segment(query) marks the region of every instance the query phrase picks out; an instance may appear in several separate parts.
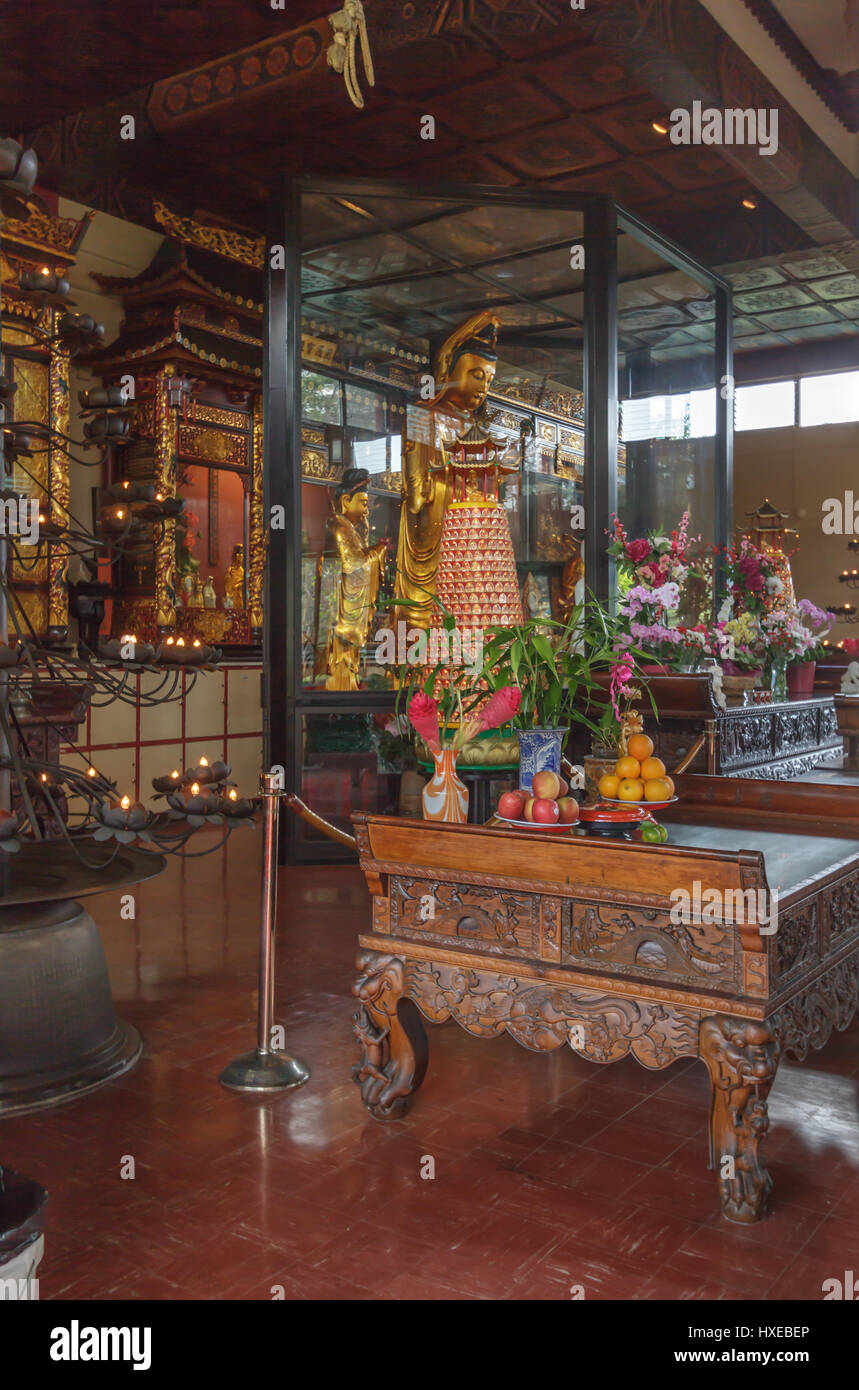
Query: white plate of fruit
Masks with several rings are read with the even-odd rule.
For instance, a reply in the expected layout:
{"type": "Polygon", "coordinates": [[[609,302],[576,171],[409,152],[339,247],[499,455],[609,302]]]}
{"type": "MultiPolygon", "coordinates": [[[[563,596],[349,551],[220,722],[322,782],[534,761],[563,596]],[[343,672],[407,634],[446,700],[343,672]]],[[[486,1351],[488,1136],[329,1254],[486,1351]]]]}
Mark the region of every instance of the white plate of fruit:
{"type": "Polygon", "coordinates": [[[598,788],[600,798],[606,802],[623,805],[645,803],[652,809],[668,805],[677,800],[673,781],[667,773],[663,761],[654,755],[654,743],[647,735],[640,733],[629,737],[627,753],[617,760],[613,772],[605,774],[599,779],[598,788]]]}
{"type": "Polygon", "coordinates": [[[498,802],[497,815],[499,819],[514,827],[528,830],[565,832],[579,821],[579,806],[575,797],[571,796],[568,783],[556,773],[543,770],[534,775],[531,790],[522,789],[503,793],[498,802]]]}

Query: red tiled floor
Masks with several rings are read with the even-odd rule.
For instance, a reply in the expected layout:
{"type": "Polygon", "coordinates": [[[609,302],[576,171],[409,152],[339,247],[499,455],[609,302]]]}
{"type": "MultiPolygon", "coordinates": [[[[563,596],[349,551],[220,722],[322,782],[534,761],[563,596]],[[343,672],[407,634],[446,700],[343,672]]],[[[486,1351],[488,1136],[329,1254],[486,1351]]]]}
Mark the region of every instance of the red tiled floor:
{"type": "Polygon", "coordinates": [[[480,1042],[453,1025],[427,1028],[432,1056],[427,1079],[406,1117],[385,1126],[366,1115],[352,1080],[351,987],[357,933],[367,919],[368,897],[357,869],[282,870],[276,1019],[287,1028],[288,1046],[312,1065],[312,1080],[298,1091],[265,1102],[227,1093],[217,1083],[221,1067],[254,1042],[259,865],[244,836],[223,857],[170,865],[164,876],[138,888],[136,922],[120,919],[117,894],[90,903],[103,932],[118,1009],[144,1034],[145,1055],[133,1072],[90,1096],[41,1113],[0,1121],[0,1158],[49,1187],[46,1257],[39,1271],[42,1297],[154,1299],[370,1299],[571,1299],[580,1285],[589,1299],[820,1299],[823,1280],[859,1266],[859,1024],[803,1064],[783,1061],[773,1092],[767,1152],[775,1183],[772,1217],[752,1227],[733,1227],[719,1217],[715,1178],[706,1170],[708,1083],[704,1069],[691,1060],[657,1073],[628,1060],[598,1069],[564,1049],[545,1055],[529,1054],[507,1037],[480,1042]],[[134,1179],[120,1177],[125,1155],[135,1159],[134,1179]],[[435,1159],[435,1178],[421,1178],[426,1155],[435,1159]]]}

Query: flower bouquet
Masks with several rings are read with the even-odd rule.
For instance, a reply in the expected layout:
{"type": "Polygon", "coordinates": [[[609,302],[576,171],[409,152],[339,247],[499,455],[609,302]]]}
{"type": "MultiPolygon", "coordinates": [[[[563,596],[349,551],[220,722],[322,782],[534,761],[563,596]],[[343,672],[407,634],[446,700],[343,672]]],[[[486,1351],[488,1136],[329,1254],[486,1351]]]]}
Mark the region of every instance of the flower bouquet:
{"type": "Polygon", "coordinates": [[[706,598],[709,582],[708,563],[695,556],[692,550],[701,537],[690,538],[688,533],[690,516],[688,511],[683,514],[679,527],[667,535],[654,535],[630,539],[619,519],[615,518],[614,537],[606,551],[616,559],[621,599],[619,612],[631,640],[646,651],[661,668],[690,664],[690,654],[695,661],[700,654],[692,648],[681,625],[681,615],[707,605],[706,598]]]}
{"type": "Polygon", "coordinates": [[[521,692],[516,686],[506,686],[498,690],[476,711],[464,713],[461,700],[457,695],[459,722],[454,728],[448,721],[449,707],[440,720],[440,703],[425,691],[417,691],[408,702],[408,720],[432,755],[434,764],[433,776],[423,789],[422,798],[424,818],[455,823],[465,823],[468,815],[468,789],[456,774],[457,758],[462,749],[482,732],[509,724],[518,713],[522,698],[521,692]]]}

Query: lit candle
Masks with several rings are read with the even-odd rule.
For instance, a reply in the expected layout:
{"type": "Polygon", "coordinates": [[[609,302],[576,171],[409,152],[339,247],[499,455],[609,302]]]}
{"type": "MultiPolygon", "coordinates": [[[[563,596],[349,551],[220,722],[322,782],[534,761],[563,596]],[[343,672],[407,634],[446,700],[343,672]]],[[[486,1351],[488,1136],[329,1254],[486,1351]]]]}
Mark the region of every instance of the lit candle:
{"type": "Polygon", "coordinates": [[[124,795],[120,800],[120,808],[126,811],[130,808],[131,804],[130,796],[124,795]]]}

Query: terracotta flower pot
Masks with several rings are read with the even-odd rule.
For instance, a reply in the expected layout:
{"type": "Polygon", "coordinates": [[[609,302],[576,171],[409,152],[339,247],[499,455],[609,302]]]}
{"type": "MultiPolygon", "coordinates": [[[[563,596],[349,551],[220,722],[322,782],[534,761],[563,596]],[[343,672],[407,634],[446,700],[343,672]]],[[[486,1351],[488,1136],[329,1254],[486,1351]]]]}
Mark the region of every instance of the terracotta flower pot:
{"type": "Polygon", "coordinates": [[[424,786],[422,794],[423,814],[425,819],[461,824],[467,823],[469,796],[468,790],[456,773],[456,750],[443,747],[439,752],[433,754],[434,770],[432,778],[424,786]]]}

